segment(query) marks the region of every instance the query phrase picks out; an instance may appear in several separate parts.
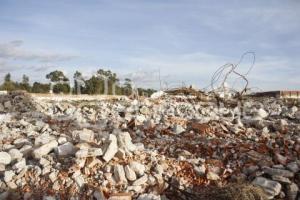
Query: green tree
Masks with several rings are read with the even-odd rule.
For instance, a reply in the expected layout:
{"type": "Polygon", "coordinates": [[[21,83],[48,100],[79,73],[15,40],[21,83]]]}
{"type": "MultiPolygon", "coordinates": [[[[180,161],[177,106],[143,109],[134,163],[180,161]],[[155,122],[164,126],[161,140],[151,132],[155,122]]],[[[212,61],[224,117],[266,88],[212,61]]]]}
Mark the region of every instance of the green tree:
{"type": "Polygon", "coordinates": [[[22,82],[18,84],[18,88],[22,90],[26,90],[26,91],[30,92],[31,88],[29,81],[29,77],[24,74],[22,77],[22,82]]]}
{"type": "Polygon", "coordinates": [[[50,84],[45,84],[37,82],[34,82],[32,87],[31,92],[36,93],[48,93],[50,89],[50,84]]]}
{"type": "Polygon", "coordinates": [[[74,82],[74,88],[73,93],[78,94],[85,91],[84,90],[82,83],[84,83],[84,78],[82,77],[82,73],[78,71],[76,71],[73,76],[74,82]]]}
{"type": "Polygon", "coordinates": [[[65,81],[69,81],[69,80],[64,74],[62,71],[54,70],[56,71],[50,72],[50,73],[46,75],[46,78],[53,82],[65,81]]]}
{"type": "Polygon", "coordinates": [[[46,78],[50,80],[50,81],[54,83],[53,90],[54,93],[69,93],[70,91],[70,87],[68,83],[65,83],[69,81],[69,80],[64,74],[62,71],[54,70],[56,71],[50,72],[50,73],[46,75],[46,78]]]}
{"type": "Polygon", "coordinates": [[[1,90],[3,90],[12,91],[16,89],[16,82],[15,84],[12,80],[11,82],[11,76],[9,72],[8,74],[6,74],[4,78],[4,82],[1,86],[1,90]]]}

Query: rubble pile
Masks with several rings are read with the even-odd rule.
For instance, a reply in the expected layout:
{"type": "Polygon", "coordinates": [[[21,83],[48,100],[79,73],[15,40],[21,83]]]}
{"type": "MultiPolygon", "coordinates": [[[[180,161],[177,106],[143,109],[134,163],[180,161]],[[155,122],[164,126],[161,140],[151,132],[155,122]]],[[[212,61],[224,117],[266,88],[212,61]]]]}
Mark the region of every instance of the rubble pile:
{"type": "Polygon", "coordinates": [[[122,100],[58,101],[47,99],[39,99],[20,94],[0,95],[0,176],[0,199],[100,199],[194,199],[207,196],[207,188],[213,187],[219,196],[211,199],[222,199],[222,188],[229,187],[228,191],[236,191],[229,185],[234,184],[247,186],[235,190],[244,194],[236,194],[241,198],[248,195],[244,191],[250,191],[251,199],[299,199],[300,175],[300,114],[299,105],[287,103],[277,99],[247,99],[230,106],[219,106],[213,101],[205,102],[184,96],[171,97],[167,95],[139,100],[120,99],[122,100]]]}

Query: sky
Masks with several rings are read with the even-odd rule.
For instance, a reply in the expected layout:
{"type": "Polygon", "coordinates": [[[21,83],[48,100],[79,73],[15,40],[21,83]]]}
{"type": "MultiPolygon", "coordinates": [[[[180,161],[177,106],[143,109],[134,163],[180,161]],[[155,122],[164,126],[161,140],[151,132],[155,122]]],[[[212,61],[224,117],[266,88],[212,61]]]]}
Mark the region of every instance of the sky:
{"type": "MultiPolygon", "coordinates": [[[[221,66],[227,63],[236,64],[243,53],[250,51],[255,53],[255,63],[251,71],[247,76],[249,87],[261,90],[300,90],[300,0],[270,0],[266,1],[256,0],[248,1],[230,0],[226,1],[208,0],[82,0],[28,0],[24,1],[16,0],[0,0],[0,75],[1,81],[6,73],[10,72],[14,80],[20,80],[23,74],[29,75],[31,82],[36,81],[47,82],[45,75],[54,70],[61,70],[71,79],[76,70],[81,71],[87,78],[100,69],[109,69],[117,73],[121,79],[127,77],[131,78],[139,85],[156,88],[161,87],[177,87],[183,85],[194,85],[201,89],[209,86],[213,74],[221,66]]],[[[251,65],[253,57],[249,53],[236,69],[240,73],[245,73],[251,65]]]]}

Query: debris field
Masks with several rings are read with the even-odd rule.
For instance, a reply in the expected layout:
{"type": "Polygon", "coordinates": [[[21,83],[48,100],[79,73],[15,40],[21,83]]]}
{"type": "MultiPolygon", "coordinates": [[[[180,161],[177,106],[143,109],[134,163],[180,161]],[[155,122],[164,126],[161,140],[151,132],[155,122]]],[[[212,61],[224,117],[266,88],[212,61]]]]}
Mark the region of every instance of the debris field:
{"type": "Polygon", "coordinates": [[[191,199],[281,199],[299,200],[300,174],[300,115],[299,102],[275,98],[261,98],[247,97],[240,102],[220,103],[213,101],[202,101],[192,96],[174,95],[160,93],[152,98],[132,99],[125,97],[115,97],[98,100],[88,100],[77,98],[72,100],[49,98],[43,98],[16,92],[0,96],[0,199],[95,199],[99,200],[134,199],[142,200],[191,199]]]}

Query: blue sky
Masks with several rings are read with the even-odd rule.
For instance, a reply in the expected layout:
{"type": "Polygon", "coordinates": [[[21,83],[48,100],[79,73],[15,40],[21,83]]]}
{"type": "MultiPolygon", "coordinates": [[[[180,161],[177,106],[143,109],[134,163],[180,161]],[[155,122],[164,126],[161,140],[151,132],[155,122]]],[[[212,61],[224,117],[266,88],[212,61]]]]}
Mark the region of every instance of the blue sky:
{"type": "MultiPolygon", "coordinates": [[[[160,70],[162,82],[170,87],[179,86],[183,81],[186,85],[193,84],[201,88],[207,86],[213,73],[220,66],[228,62],[236,63],[244,52],[253,50],[256,54],[256,62],[254,68],[248,76],[251,87],[258,87],[264,90],[283,89],[300,89],[300,2],[296,0],[243,1],[189,0],[97,0],[51,0],[46,1],[30,0],[23,1],[15,0],[0,0],[0,78],[9,71],[17,81],[24,73],[30,75],[32,81],[45,81],[45,74],[55,69],[63,70],[70,78],[76,70],[83,72],[87,77],[100,68],[110,69],[118,73],[121,77],[130,76],[142,85],[158,87],[158,71],[160,70]]],[[[246,71],[252,57],[247,57],[240,67],[241,72],[246,71]]]]}

